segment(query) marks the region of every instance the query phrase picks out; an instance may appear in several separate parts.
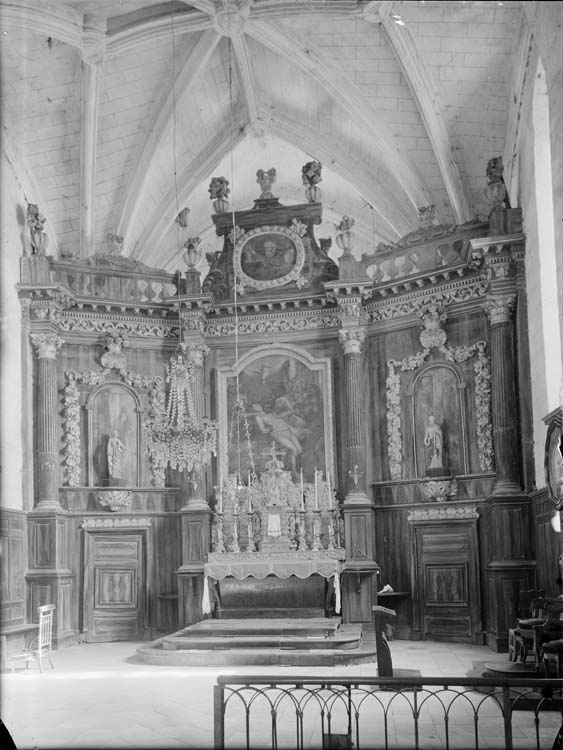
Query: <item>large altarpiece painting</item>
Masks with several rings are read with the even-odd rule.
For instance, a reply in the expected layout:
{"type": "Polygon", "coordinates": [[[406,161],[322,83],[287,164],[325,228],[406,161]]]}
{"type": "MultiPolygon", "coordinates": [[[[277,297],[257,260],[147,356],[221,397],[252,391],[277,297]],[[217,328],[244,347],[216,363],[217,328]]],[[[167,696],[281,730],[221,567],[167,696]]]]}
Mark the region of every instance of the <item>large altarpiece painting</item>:
{"type": "Polygon", "coordinates": [[[323,473],[330,472],[333,477],[332,390],[329,359],[314,358],[296,347],[280,346],[257,349],[241,360],[237,371],[233,369],[219,371],[219,397],[220,423],[228,427],[221,434],[219,464],[221,477],[239,474],[244,481],[250,473],[260,474],[266,471],[273,458],[281,462],[284,470],[290,472],[295,483],[301,480],[313,483],[315,468],[323,473]]]}

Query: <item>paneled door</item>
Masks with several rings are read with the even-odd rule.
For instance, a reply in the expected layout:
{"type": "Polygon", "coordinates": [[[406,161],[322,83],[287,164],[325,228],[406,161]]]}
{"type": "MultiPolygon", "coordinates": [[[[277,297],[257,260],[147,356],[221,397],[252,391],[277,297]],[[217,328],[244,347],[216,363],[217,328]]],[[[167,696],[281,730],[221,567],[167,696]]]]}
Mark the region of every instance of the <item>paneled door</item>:
{"type": "Polygon", "coordinates": [[[415,627],[421,639],[482,642],[480,606],[477,539],[474,519],[460,520],[414,522],[414,589],[413,593],[415,627]]]}
{"type": "Polygon", "coordinates": [[[143,639],[147,621],[146,560],[146,533],[139,530],[117,531],[88,531],[85,536],[84,623],[87,642],[100,642],[143,639]]]}

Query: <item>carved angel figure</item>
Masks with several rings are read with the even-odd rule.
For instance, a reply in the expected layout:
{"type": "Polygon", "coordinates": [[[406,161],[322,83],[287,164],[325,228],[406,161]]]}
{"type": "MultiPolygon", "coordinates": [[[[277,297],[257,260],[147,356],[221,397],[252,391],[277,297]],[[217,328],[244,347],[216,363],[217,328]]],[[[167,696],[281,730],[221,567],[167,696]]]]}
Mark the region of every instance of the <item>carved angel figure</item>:
{"type": "Polygon", "coordinates": [[[47,238],[43,228],[46,220],[44,216],[39,212],[39,208],[37,204],[27,204],[27,215],[26,220],[30,230],[30,241],[33,254],[44,254],[47,238]]]}

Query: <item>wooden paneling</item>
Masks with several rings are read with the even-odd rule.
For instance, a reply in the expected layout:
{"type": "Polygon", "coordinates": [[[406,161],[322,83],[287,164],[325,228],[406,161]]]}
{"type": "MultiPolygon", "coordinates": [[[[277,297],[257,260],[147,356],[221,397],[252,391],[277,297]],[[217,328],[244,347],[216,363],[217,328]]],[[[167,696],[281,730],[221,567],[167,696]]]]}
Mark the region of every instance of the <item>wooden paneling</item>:
{"type": "Polygon", "coordinates": [[[532,495],[531,499],[535,533],[535,546],[537,566],[537,588],[544,588],[547,596],[555,596],[561,593],[561,585],[556,581],[561,575],[559,564],[559,558],[563,551],[563,536],[554,531],[550,523],[554,512],[554,505],[548,496],[547,489],[545,488],[532,495]]]}
{"type": "Polygon", "coordinates": [[[3,509],[0,518],[0,535],[3,553],[0,574],[1,621],[4,626],[19,624],[26,621],[24,576],[26,564],[26,554],[27,550],[26,539],[26,515],[21,512],[3,509]]]}
{"type": "Polygon", "coordinates": [[[415,619],[418,623],[421,638],[481,642],[481,611],[479,589],[479,574],[476,521],[448,520],[442,521],[412,521],[415,545],[413,559],[414,569],[415,619]]]}

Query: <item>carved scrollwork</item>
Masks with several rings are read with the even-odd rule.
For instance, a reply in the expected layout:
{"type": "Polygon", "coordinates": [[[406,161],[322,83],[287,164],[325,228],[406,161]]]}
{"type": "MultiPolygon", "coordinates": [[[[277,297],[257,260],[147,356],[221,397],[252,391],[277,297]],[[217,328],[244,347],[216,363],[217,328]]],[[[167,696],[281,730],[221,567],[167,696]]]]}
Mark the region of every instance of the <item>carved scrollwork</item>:
{"type": "MultiPolygon", "coordinates": [[[[489,358],[486,354],[486,342],[480,341],[470,346],[448,347],[440,347],[447,361],[461,363],[475,356],[477,357],[474,367],[475,379],[474,401],[477,423],[477,439],[480,470],[484,472],[494,471],[494,453],[492,435],[490,382],[491,376],[489,358]]],[[[422,366],[430,354],[430,349],[426,349],[400,361],[389,360],[386,384],[387,431],[388,439],[388,457],[391,479],[397,480],[402,478],[402,444],[401,419],[400,373],[415,370],[422,366]]]]}
{"type": "MultiPolygon", "coordinates": [[[[65,373],[66,383],[63,393],[63,443],[65,447],[64,466],[64,484],[71,487],[81,486],[81,474],[80,465],[81,451],[80,428],[80,400],[79,385],[94,386],[104,383],[109,374],[107,370],[77,372],[68,369],[65,373]]],[[[150,412],[145,427],[150,426],[151,420],[160,417],[165,412],[164,397],[164,382],[161,376],[151,377],[129,372],[120,372],[122,381],[134,389],[148,390],[150,412]]],[[[165,483],[164,467],[155,458],[155,452],[150,436],[150,429],[145,429],[147,451],[154,485],[162,488],[165,483]]]]}

